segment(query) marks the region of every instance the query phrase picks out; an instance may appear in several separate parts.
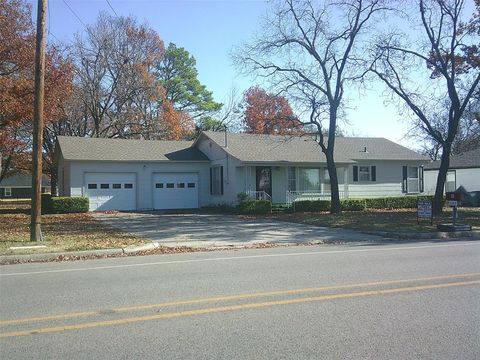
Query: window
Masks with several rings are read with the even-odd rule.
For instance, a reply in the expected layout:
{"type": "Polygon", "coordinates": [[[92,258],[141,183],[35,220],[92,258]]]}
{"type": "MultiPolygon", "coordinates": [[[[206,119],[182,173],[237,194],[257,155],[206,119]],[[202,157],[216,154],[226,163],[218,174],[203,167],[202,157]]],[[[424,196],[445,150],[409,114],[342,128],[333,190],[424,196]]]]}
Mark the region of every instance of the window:
{"type": "Polygon", "coordinates": [[[408,192],[411,193],[418,193],[419,191],[419,174],[418,167],[408,167],[408,192]]]}
{"type": "Polygon", "coordinates": [[[12,195],[12,188],[10,187],[6,187],[4,191],[4,196],[7,197],[11,197],[12,195]]]}
{"type": "Polygon", "coordinates": [[[100,187],[102,189],[109,189],[109,184],[101,184],[100,187]]]}
{"type": "Polygon", "coordinates": [[[320,191],[320,168],[299,168],[299,191],[320,191]]]}
{"type": "Polygon", "coordinates": [[[97,184],[88,184],[88,189],[97,189],[97,184]]]}
{"type": "Polygon", "coordinates": [[[115,189],[121,189],[121,184],[115,183],[117,184],[112,184],[112,188],[115,189]]]}
{"type": "Polygon", "coordinates": [[[188,183],[187,187],[190,188],[195,188],[195,183],[188,183]]]}
{"type": "Polygon", "coordinates": [[[210,193],[213,195],[223,195],[223,166],[216,166],[210,168],[210,193]]]}
{"type": "Polygon", "coordinates": [[[423,175],[423,168],[419,168],[418,166],[403,166],[403,174],[402,191],[405,193],[418,193],[423,191],[423,175]]]}
{"type": "Polygon", "coordinates": [[[330,184],[330,176],[328,170],[328,168],[325,168],[324,171],[324,183],[326,184],[330,184]]]}
{"type": "Polygon", "coordinates": [[[131,189],[133,188],[133,184],[129,183],[125,183],[127,184],[124,184],[124,189],[131,189]]]}
{"type": "Polygon", "coordinates": [[[288,170],[288,190],[291,191],[296,191],[297,189],[296,172],[296,168],[294,167],[289,167],[288,170]]]}
{"type": "Polygon", "coordinates": [[[185,188],[185,183],[177,183],[177,188],[185,188]]]}
{"type": "Polygon", "coordinates": [[[368,166],[359,166],[359,181],[370,181],[371,177],[370,176],[370,167],[368,166]]]}
{"type": "Polygon", "coordinates": [[[174,188],[174,183],[166,183],[166,188],[174,188]]]}
{"type": "Polygon", "coordinates": [[[162,183],[156,183],[155,186],[157,189],[163,189],[164,188],[164,184],[162,183]]]}
{"type": "Polygon", "coordinates": [[[356,182],[360,181],[361,182],[366,182],[370,181],[375,182],[376,180],[376,166],[373,166],[362,165],[358,166],[353,166],[353,181],[356,182]]]}
{"type": "Polygon", "coordinates": [[[454,192],[456,189],[456,171],[454,170],[452,170],[447,172],[445,186],[445,191],[448,192],[454,192]]]}

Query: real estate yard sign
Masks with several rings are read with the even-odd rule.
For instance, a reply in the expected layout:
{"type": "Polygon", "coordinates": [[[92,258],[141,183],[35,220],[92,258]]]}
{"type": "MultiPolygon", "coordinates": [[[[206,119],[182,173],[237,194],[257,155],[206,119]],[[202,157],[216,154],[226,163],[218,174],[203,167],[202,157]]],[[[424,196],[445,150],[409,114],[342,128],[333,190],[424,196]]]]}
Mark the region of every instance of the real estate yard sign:
{"type": "Polygon", "coordinates": [[[430,219],[430,223],[432,226],[433,222],[432,202],[428,200],[417,200],[417,223],[419,223],[420,219],[424,219],[425,218],[430,219]]]}

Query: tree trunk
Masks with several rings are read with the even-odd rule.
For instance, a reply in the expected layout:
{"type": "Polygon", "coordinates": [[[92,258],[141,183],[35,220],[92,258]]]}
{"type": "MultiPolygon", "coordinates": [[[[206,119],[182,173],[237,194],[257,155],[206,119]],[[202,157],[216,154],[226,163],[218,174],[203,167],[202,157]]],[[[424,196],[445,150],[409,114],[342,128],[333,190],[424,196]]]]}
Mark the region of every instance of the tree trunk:
{"type": "Polygon", "coordinates": [[[333,149],[329,146],[326,153],[328,173],[329,173],[331,190],[331,205],[330,214],[341,214],[341,208],[339,192],[338,180],[336,168],[334,161],[333,153],[333,149]]]}
{"type": "Polygon", "coordinates": [[[447,142],[443,148],[437,180],[433,208],[434,214],[441,214],[443,210],[443,202],[444,188],[446,179],[446,175],[448,171],[451,149],[451,143],[447,142]]]}
{"type": "Polygon", "coordinates": [[[52,196],[56,196],[57,195],[58,179],[58,170],[54,163],[50,165],[50,170],[51,188],[51,192],[52,196]]]}

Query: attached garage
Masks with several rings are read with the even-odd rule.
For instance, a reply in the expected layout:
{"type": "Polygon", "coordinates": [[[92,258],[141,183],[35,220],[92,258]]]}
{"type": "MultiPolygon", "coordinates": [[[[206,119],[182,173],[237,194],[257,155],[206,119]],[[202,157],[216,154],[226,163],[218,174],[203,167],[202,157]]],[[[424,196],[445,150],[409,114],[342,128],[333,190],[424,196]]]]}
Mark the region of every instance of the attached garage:
{"type": "Polygon", "coordinates": [[[153,173],[153,205],[154,209],[190,209],[199,207],[198,196],[198,174],[194,173],[153,173]]]}
{"type": "Polygon", "coordinates": [[[84,178],[84,193],[89,199],[89,211],[118,210],[136,210],[136,173],[92,173],[86,172],[84,178]]]}

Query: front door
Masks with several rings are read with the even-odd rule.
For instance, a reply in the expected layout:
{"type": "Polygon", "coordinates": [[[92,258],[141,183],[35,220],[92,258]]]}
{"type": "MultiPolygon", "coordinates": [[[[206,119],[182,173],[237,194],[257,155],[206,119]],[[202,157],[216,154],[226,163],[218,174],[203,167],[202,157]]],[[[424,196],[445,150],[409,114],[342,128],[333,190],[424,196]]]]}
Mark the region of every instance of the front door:
{"type": "Polygon", "coordinates": [[[259,191],[263,191],[269,195],[272,196],[271,178],[271,167],[256,167],[256,190],[259,191]]]}

